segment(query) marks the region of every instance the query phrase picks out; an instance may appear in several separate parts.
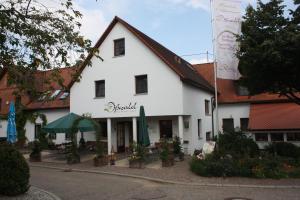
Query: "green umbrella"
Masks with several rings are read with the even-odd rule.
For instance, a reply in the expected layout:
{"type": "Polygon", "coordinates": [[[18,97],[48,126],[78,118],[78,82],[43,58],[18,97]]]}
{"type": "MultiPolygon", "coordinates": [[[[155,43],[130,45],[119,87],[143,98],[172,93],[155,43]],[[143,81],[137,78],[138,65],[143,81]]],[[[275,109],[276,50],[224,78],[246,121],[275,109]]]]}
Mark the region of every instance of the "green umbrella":
{"type": "MultiPolygon", "coordinates": [[[[69,113],[69,114],[54,121],[43,127],[43,130],[49,133],[70,133],[74,122],[82,116],[77,115],[73,113],[69,113]]],[[[93,123],[90,121],[92,120],[84,119],[80,121],[77,127],[81,132],[91,131],[95,131],[95,129],[93,123]]]]}
{"type": "Polygon", "coordinates": [[[147,123],[145,115],[144,107],[142,106],[140,106],[139,124],[139,134],[138,143],[144,146],[148,146],[150,145],[150,141],[147,127],[147,123]]]}

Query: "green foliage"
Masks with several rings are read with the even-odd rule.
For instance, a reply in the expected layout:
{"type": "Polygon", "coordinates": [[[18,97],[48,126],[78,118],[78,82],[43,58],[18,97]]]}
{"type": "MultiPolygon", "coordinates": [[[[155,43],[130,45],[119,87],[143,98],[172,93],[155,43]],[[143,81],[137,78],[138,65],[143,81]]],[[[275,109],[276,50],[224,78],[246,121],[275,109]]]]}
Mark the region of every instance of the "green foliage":
{"type": "Polygon", "coordinates": [[[229,154],[234,157],[253,157],[258,155],[259,153],[259,149],[256,143],[251,138],[247,137],[245,133],[239,132],[233,132],[227,133],[222,134],[219,135],[219,139],[217,143],[219,153],[223,155],[229,154]]]}
{"type": "Polygon", "coordinates": [[[41,143],[37,140],[34,141],[29,144],[30,149],[31,147],[32,152],[30,154],[30,159],[33,161],[41,161],[41,157],[42,147],[41,143]]]}
{"type": "Polygon", "coordinates": [[[246,9],[246,13],[242,22],[242,35],[237,39],[240,43],[240,49],[237,53],[239,60],[239,70],[242,75],[240,83],[248,88],[250,95],[260,94],[265,92],[283,95],[300,104],[300,99],[297,93],[300,92],[300,70],[299,66],[300,60],[300,15],[299,0],[297,5],[295,0],[295,10],[292,10],[288,13],[284,12],[285,8],[282,0],[271,0],[265,3],[259,0],[257,4],[257,9],[250,6],[246,9]]]}
{"type": "Polygon", "coordinates": [[[300,158],[300,148],[295,145],[291,143],[283,142],[278,142],[268,145],[265,149],[266,151],[271,154],[276,156],[289,157],[297,159],[300,158]]]}
{"type": "Polygon", "coordinates": [[[172,150],[170,146],[171,145],[173,144],[171,143],[169,143],[167,138],[162,138],[160,142],[161,146],[160,158],[162,161],[166,161],[169,160],[171,153],[172,155],[172,150]]]}
{"type": "Polygon", "coordinates": [[[33,96],[38,95],[37,86],[36,82],[51,87],[49,83],[54,81],[62,85],[63,79],[56,70],[61,67],[69,67],[84,60],[88,51],[97,55],[97,50],[91,48],[91,41],[85,38],[80,34],[79,30],[81,26],[79,20],[82,16],[80,12],[73,7],[73,0],[61,1],[55,1],[51,7],[41,0],[34,1],[22,0],[3,0],[0,4],[0,22],[1,26],[0,33],[0,68],[7,67],[9,75],[9,84],[16,84],[20,91],[26,92],[33,96]],[[55,69],[50,77],[45,77],[39,76],[38,81],[34,75],[40,69],[55,69]],[[71,60],[74,54],[79,55],[76,61],[71,60]]]}
{"type": "Polygon", "coordinates": [[[4,195],[13,196],[25,193],[29,188],[29,178],[30,176],[29,171],[29,167],[26,161],[21,153],[16,150],[13,146],[5,144],[1,144],[0,147],[0,194],[4,195]]]}
{"type": "Polygon", "coordinates": [[[173,141],[173,146],[174,150],[173,151],[175,155],[179,155],[183,153],[182,150],[184,149],[182,148],[181,139],[177,136],[176,136],[173,141]]]}
{"type": "Polygon", "coordinates": [[[132,153],[129,158],[129,160],[138,160],[145,161],[146,157],[146,151],[147,153],[145,146],[142,145],[135,142],[134,142],[130,145],[130,149],[132,153]]]}

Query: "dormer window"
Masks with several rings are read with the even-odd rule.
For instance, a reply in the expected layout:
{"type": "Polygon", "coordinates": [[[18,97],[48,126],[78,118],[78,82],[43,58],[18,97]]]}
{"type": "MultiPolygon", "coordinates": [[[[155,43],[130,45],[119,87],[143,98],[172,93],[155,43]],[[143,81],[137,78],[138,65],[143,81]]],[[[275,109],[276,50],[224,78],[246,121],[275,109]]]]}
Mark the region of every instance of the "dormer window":
{"type": "Polygon", "coordinates": [[[114,56],[120,56],[125,55],[125,39],[123,38],[115,40],[114,41],[114,56]]]}

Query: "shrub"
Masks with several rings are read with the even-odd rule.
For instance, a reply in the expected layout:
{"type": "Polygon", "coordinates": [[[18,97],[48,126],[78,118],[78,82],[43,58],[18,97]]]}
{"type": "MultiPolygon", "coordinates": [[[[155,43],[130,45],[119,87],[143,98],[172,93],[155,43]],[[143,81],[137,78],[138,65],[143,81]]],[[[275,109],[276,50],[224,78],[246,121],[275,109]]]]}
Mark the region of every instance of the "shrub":
{"type": "Polygon", "coordinates": [[[300,157],[300,149],[295,145],[291,143],[283,142],[278,142],[268,145],[265,149],[266,151],[271,154],[281,156],[283,157],[298,158],[300,157]]]}
{"type": "Polygon", "coordinates": [[[29,168],[27,163],[22,154],[13,147],[13,146],[5,144],[0,146],[0,194],[4,195],[13,196],[25,193],[29,188],[29,168]]]}
{"type": "Polygon", "coordinates": [[[32,152],[30,154],[30,160],[33,161],[41,161],[41,155],[42,147],[40,142],[36,140],[35,141],[30,144],[30,145],[32,152]]]}
{"type": "Polygon", "coordinates": [[[229,133],[220,134],[219,136],[218,142],[218,151],[223,155],[229,154],[235,157],[241,158],[242,157],[254,157],[258,155],[259,155],[259,149],[257,145],[251,138],[247,137],[245,133],[239,132],[231,132],[229,133]]]}

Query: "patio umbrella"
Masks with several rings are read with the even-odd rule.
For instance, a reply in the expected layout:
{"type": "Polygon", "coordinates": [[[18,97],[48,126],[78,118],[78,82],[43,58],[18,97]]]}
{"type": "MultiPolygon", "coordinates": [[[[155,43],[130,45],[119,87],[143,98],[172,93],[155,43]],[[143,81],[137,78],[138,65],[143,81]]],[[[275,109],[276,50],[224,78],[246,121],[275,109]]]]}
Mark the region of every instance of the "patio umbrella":
{"type": "Polygon", "coordinates": [[[16,129],[15,116],[15,107],[13,102],[11,102],[9,108],[8,118],[7,133],[7,141],[10,143],[15,143],[16,141],[17,133],[16,129]]]}
{"type": "MultiPolygon", "coordinates": [[[[43,130],[47,132],[48,133],[70,133],[74,122],[82,116],[72,113],[69,113],[69,114],[58,119],[54,121],[43,127],[43,130]]],[[[91,131],[95,131],[94,125],[93,124],[90,120],[86,119],[84,119],[80,121],[77,127],[81,132],[91,131]]]]}
{"type": "Polygon", "coordinates": [[[147,123],[145,115],[144,107],[142,106],[140,106],[139,124],[139,134],[138,143],[144,146],[148,146],[150,145],[150,141],[148,132],[147,123]]]}

